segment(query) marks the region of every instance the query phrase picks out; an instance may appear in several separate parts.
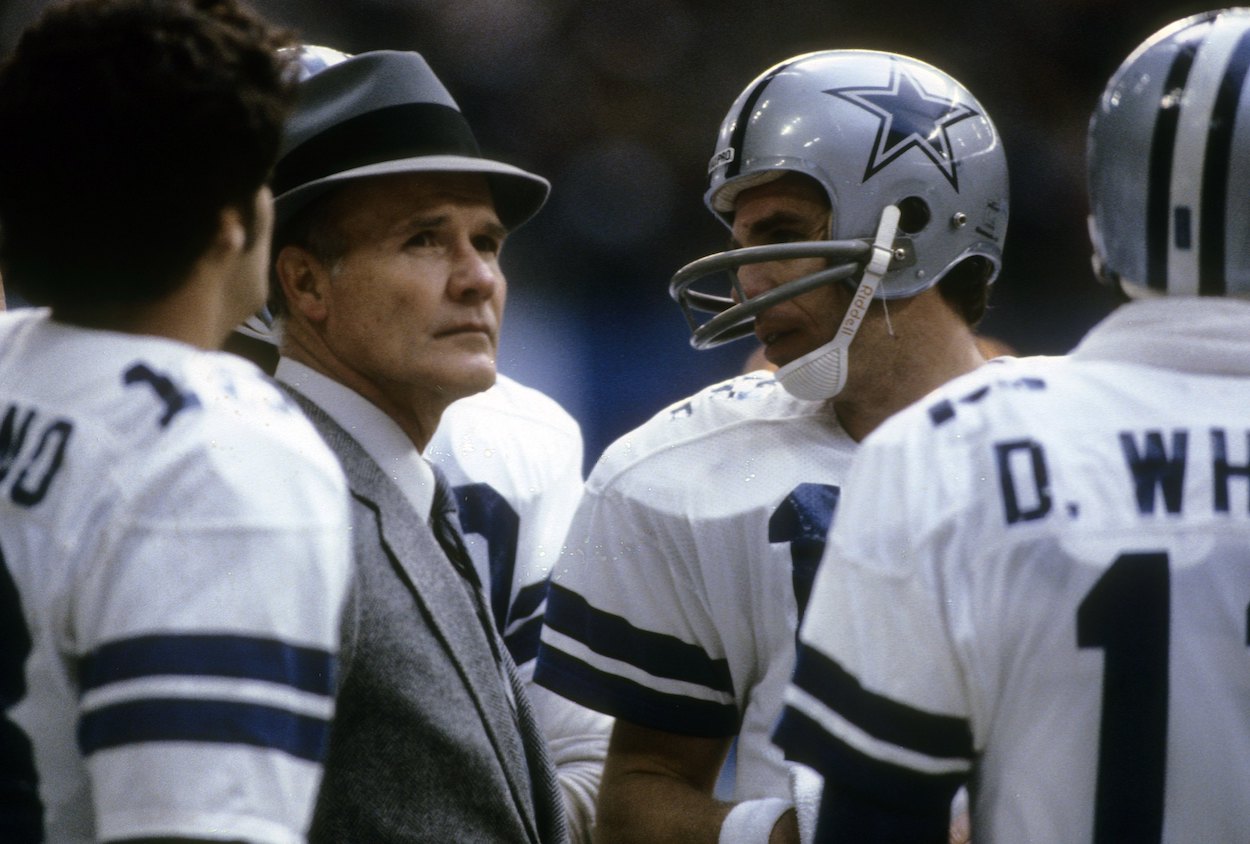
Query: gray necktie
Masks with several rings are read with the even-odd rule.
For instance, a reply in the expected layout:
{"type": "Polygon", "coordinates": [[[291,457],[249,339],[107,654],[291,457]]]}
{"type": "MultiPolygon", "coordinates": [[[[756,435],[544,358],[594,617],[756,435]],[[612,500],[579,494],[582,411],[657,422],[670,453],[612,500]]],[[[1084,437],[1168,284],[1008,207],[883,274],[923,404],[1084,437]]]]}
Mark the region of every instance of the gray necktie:
{"type": "Polygon", "coordinates": [[[525,689],[510,654],[506,650],[489,614],[480,579],[465,546],[460,527],[454,493],[442,470],[432,465],[436,481],[431,513],[431,526],[437,540],[454,567],[463,577],[495,658],[506,681],[525,753],[534,795],[533,801],[538,828],[544,842],[563,844],[567,841],[563,804],[545,739],[538,725],[525,689]]]}

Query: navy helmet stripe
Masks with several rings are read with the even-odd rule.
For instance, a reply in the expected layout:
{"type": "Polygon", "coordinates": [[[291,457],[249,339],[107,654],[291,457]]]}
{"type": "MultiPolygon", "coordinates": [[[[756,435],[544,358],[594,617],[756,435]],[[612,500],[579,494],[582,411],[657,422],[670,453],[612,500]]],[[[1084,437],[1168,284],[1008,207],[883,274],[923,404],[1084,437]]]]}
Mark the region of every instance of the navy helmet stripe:
{"type": "Polygon", "coordinates": [[[256,680],[288,686],[302,691],[329,696],[335,689],[336,657],[324,650],[293,645],[276,640],[234,635],[194,634],[190,635],[147,635],[107,643],[81,659],[79,665],[80,688],[84,693],[109,684],[146,677],[171,676],[225,677],[256,680]]]}
{"type": "Polygon", "coordinates": [[[1169,245],[1169,224],[1171,217],[1171,188],[1173,159],[1182,97],[1167,96],[1168,92],[1184,91],[1199,45],[1191,41],[1179,49],[1165,81],[1152,142],[1147,202],[1147,226],[1146,237],[1147,253],[1146,284],[1153,289],[1166,292],[1169,245]]]}
{"type": "Polygon", "coordinates": [[[786,70],[793,62],[788,62],[775,68],[765,76],[759,82],[747,96],[734,124],[734,128],[730,141],[730,146],[734,154],[725,171],[724,178],[729,179],[735,177],[740,173],[744,156],[743,147],[749,119],[764,91],[772,80],[779,74],[786,70]]]}
{"type": "Polygon", "coordinates": [[[1200,245],[1199,295],[1224,295],[1226,291],[1226,241],[1227,221],[1226,212],[1229,173],[1235,124],[1250,62],[1250,29],[1240,37],[1223,74],[1212,111],[1203,173],[1200,245]]]}

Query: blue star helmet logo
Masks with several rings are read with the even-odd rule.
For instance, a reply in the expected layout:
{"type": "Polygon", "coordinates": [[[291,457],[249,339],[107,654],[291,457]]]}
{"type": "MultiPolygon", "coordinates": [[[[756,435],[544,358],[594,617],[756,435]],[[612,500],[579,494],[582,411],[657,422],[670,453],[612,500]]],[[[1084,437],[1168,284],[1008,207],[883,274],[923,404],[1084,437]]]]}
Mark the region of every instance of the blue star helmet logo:
{"type": "Polygon", "coordinates": [[[910,149],[916,148],[930,159],[955,190],[959,189],[948,131],[952,125],[980,113],[958,101],[926,91],[918,79],[892,60],[889,82],[883,87],[862,87],[829,89],[825,92],[866,110],[878,118],[879,124],[872,152],[863,178],[865,182],[910,149]]]}

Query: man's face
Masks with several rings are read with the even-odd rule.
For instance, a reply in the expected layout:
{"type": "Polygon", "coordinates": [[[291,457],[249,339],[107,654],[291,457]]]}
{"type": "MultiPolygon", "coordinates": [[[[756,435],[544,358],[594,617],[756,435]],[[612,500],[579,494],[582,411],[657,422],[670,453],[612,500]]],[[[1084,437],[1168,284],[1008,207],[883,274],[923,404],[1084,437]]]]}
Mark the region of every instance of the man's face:
{"type": "MultiPolygon", "coordinates": [[[[775,180],[743,191],[736,197],[732,231],[735,243],[740,246],[755,246],[827,239],[830,226],[830,207],[826,195],[815,181],[800,174],[787,174],[775,180]]],[[[821,286],[769,308],[756,316],[754,334],[763,345],[765,358],[775,366],[783,366],[831,340],[850,300],[850,292],[840,283],[821,286]]],[[[805,258],[741,266],[737,273],[746,297],[752,298],[785,282],[792,281],[826,268],[825,259],[805,258]]]]}
{"type": "Polygon", "coordinates": [[[326,297],[325,343],[341,364],[392,401],[406,405],[415,400],[454,400],[489,388],[494,382],[498,338],[507,287],[498,262],[506,231],[498,219],[485,177],[472,174],[419,173],[382,177],[351,183],[330,200],[337,230],[347,250],[331,268],[326,297]]]}

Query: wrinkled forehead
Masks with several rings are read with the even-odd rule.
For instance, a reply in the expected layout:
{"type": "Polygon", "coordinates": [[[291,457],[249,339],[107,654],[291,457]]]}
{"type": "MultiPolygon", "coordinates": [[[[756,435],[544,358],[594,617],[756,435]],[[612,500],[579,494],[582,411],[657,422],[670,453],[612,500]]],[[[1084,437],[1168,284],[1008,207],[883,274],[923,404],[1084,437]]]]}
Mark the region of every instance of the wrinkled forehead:
{"type": "Polygon", "coordinates": [[[485,175],[477,173],[441,172],[417,172],[373,177],[354,180],[337,189],[327,202],[326,213],[345,234],[385,231],[408,220],[429,216],[444,216],[452,214],[479,223],[493,223],[501,228],[489,184],[485,175]]]}

